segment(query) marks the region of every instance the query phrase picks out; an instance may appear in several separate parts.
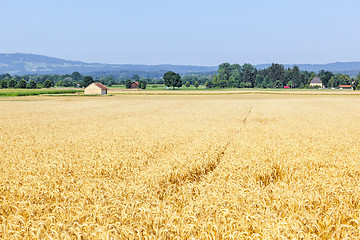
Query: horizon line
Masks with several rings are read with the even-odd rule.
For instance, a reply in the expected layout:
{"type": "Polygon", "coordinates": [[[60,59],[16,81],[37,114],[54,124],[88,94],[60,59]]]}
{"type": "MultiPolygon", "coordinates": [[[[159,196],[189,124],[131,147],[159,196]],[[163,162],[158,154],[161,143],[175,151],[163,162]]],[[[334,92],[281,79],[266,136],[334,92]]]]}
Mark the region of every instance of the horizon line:
{"type": "Polygon", "coordinates": [[[76,62],[80,62],[90,64],[94,64],[115,65],[135,65],[156,66],[166,65],[179,66],[187,66],[208,67],[217,67],[221,64],[223,63],[236,64],[244,65],[245,64],[250,64],[254,66],[265,65],[279,64],[284,65],[289,65],[293,66],[298,65],[296,66],[303,65],[326,65],[342,63],[360,63],[360,59],[359,61],[354,60],[352,61],[339,61],[323,63],[283,63],[279,62],[263,63],[255,63],[257,64],[247,62],[241,63],[243,64],[237,63],[230,63],[230,61],[226,61],[221,63],[217,65],[203,65],[183,64],[161,63],[154,64],[138,63],[113,63],[91,62],[87,62],[80,60],[73,60],[45,55],[34,53],[17,52],[11,53],[1,52],[0,54],[9,55],[21,54],[30,55],[34,55],[46,57],[59,59],[60,60],[76,62]]]}

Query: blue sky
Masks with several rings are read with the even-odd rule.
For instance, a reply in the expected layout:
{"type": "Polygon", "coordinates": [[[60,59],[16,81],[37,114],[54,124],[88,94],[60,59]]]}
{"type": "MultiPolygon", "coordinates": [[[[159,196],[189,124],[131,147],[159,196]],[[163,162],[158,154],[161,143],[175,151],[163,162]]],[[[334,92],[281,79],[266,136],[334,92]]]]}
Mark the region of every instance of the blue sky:
{"type": "Polygon", "coordinates": [[[217,65],[223,62],[260,64],[265,63],[324,63],[346,61],[360,61],[360,17],[358,13],[360,6],[360,0],[305,0],[301,1],[283,0],[261,0],[245,1],[225,0],[219,1],[205,0],[175,0],[171,1],[159,0],[148,1],[140,0],[103,0],[99,1],[89,0],[2,0],[0,4],[1,11],[0,18],[1,33],[0,38],[0,52],[11,53],[18,52],[39,54],[71,60],[94,62],[126,64],[171,64],[194,65],[217,65]]]}

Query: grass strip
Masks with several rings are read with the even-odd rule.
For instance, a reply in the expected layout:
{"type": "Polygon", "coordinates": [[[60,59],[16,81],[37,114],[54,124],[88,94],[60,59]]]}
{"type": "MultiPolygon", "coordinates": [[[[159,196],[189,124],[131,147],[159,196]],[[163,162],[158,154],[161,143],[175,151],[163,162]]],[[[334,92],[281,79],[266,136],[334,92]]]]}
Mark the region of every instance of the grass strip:
{"type": "Polygon", "coordinates": [[[78,92],[82,92],[84,90],[26,90],[26,89],[24,90],[5,91],[0,91],[0,97],[7,97],[26,96],[30,96],[48,94],[73,94],[78,92]]]}

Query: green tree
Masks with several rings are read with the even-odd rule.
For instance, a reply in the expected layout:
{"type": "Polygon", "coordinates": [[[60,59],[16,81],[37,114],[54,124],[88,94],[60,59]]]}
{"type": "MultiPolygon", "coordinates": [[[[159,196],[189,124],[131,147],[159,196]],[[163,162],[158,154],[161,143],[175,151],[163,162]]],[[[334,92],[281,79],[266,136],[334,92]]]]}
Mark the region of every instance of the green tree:
{"type": "Polygon", "coordinates": [[[313,72],[312,72],[309,77],[306,83],[306,85],[310,84],[310,83],[315,76],[316,78],[316,74],[313,72]]]}
{"type": "Polygon", "coordinates": [[[354,91],[358,89],[360,89],[360,72],[355,79],[351,82],[351,85],[354,91]]]}
{"type": "Polygon", "coordinates": [[[82,75],[78,72],[73,72],[71,75],[71,77],[73,80],[78,82],[82,80],[82,75]]]}
{"type": "Polygon", "coordinates": [[[52,85],[51,81],[49,79],[45,79],[47,80],[45,81],[43,87],[46,88],[50,88],[52,85]]]}
{"type": "Polygon", "coordinates": [[[215,73],[212,80],[212,84],[210,85],[215,86],[219,86],[220,82],[219,77],[220,76],[215,73]]]}
{"type": "Polygon", "coordinates": [[[329,87],[334,87],[335,83],[335,80],[333,75],[329,80],[328,83],[329,87]]]}
{"type": "Polygon", "coordinates": [[[131,87],[131,80],[129,79],[125,81],[125,85],[126,89],[130,89],[131,87]]]}
{"type": "Polygon", "coordinates": [[[360,73],[359,73],[356,78],[354,84],[355,86],[356,84],[356,89],[360,89],[360,73]]]}
{"type": "Polygon", "coordinates": [[[21,79],[18,85],[18,88],[26,88],[26,81],[23,79],[21,79]]]}
{"type": "Polygon", "coordinates": [[[301,76],[299,67],[295,65],[291,70],[291,79],[292,85],[287,85],[290,86],[294,87],[296,88],[300,86],[302,82],[302,76],[301,76]]]}
{"type": "Polygon", "coordinates": [[[205,83],[205,88],[213,88],[214,86],[212,82],[208,81],[205,83]]]}
{"type": "Polygon", "coordinates": [[[117,84],[116,83],[114,77],[115,76],[108,76],[107,79],[107,85],[110,86],[117,84]]]}
{"type": "Polygon", "coordinates": [[[340,76],[340,80],[342,84],[350,84],[350,79],[348,75],[344,74],[343,74],[340,76]]]}
{"type": "Polygon", "coordinates": [[[10,79],[8,83],[8,87],[11,88],[15,88],[16,87],[16,83],[14,79],[10,79]]]}
{"type": "Polygon", "coordinates": [[[190,84],[194,84],[195,81],[199,81],[199,76],[194,74],[193,73],[190,77],[190,84]]]}
{"type": "Polygon", "coordinates": [[[185,85],[188,89],[190,86],[190,82],[188,80],[185,85]]]}
{"type": "Polygon", "coordinates": [[[66,77],[62,82],[62,86],[67,87],[69,87],[73,85],[72,81],[73,81],[72,77],[66,77]]]}
{"type": "Polygon", "coordinates": [[[29,84],[29,88],[31,89],[35,89],[37,86],[35,81],[31,80],[29,84]]]}
{"type": "Polygon", "coordinates": [[[220,64],[218,69],[219,79],[220,83],[219,81],[219,85],[222,80],[224,80],[226,84],[229,79],[231,75],[232,69],[232,65],[226,62],[227,63],[224,63],[220,64]]]}
{"type": "Polygon", "coordinates": [[[278,88],[282,88],[283,86],[282,82],[279,80],[278,79],[275,83],[275,87],[278,88]]]}
{"type": "Polygon", "coordinates": [[[286,86],[289,86],[291,88],[295,87],[294,86],[293,80],[292,82],[291,80],[287,82],[286,86]]]}
{"type": "Polygon", "coordinates": [[[262,88],[270,88],[274,85],[271,84],[269,75],[266,75],[262,83],[262,88]]]}
{"type": "Polygon", "coordinates": [[[255,80],[255,86],[256,88],[260,88],[262,87],[262,83],[264,79],[264,77],[262,75],[258,74],[257,73],[255,80]]]}
{"type": "Polygon", "coordinates": [[[235,77],[232,75],[231,75],[227,84],[228,87],[235,87],[237,85],[236,82],[235,77]]]}
{"type": "MultiPolygon", "coordinates": [[[[328,71],[321,70],[319,74],[320,79],[322,83],[325,87],[328,87],[329,85],[329,83],[328,83],[331,78],[333,75],[333,73],[328,71]]],[[[350,78],[348,82],[349,84],[350,82],[350,78]]]]}
{"type": "Polygon", "coordinates": [[[242,68],[241,65],[237,64],[232,64],[231,67],[232,72],[236,71],[240,72],[242,68]]]}
{"type": "Polygon", "coordinates": [[[197,90],[199,86],[199,82],[197,81],[195,81],[194,85],[196,88],[197,90]]]}
{"type": "Polygon", "coordinates": [[[241,68],[240,65],[236,64],[233,64],[233,69],[235,65],[236,67],[233,71],[231,75],[229,80],[231,84],[232,85],[234,85],[231,87],[239,87],[239,85],[242,79],[241,78],[241,74],[239,69],[241,68]]]}
{"type": "Polygon", "coordinates": [[[92,77],[90,76],[85,76],[83,82],[83,86],[86,87],[93,83],[94,81],[92,77]]]}
{"type": "Polygon", "coordinates": [[[1,88],[4,89],[8,87],[8,82],[6,80],[2,80],[4,81],[1,81],[1,88]]]}
{"type": "Polygon", "coordinates": [[[140,78],[141,77],[137,74],[134,74],[132,77],[132,81],[136,81],[139,82],[140,78]]]}
{"type": "Polygon", "coordinates": [[[227,84],[228,83],[224,80],[221,80],[219,84],[219,85],[221,88],[225,88],[227,84]]]}
{"type": "Polygon", "coordinates": [[[253,86],[255,82],[255,67],[253,65],[249,64],[244,64],[242,67],[242,72],[243,70],[242,77],[242,81],[248,86],[253,86]]]}
{"type": "Polygon", "coordinates": [[[275,86],[279,87],[284,86],[284,79],[285,81],[284,75],[285,73],[284,66],[280,64],[275,64],[273,63],[268,69],[269,73],[269,77],[270,83],[268,84],[272,86],[270,87],[275,87],[275,86]]]}
{"type": "Polygon", "coordinates": [[[168,87],[173,87],[174,90],[177,86],[178,88],[182,86],[182,83],[180,75],[172,71],[169,71],[165,73],[163,77],[164,81],[164,84],[168,87]]]}
{"type": "Polygon", "coordinates": [[[146,89],[146,81],[144,80],[140,80],[139,83],[139,87],[142,89],[146,89]]]}
{"type": "Polygon", "coordinates": [[[188,75],[184,76],[182,78],[183,85],[184,83],[186,86],[186,82],[189,81],[189,83],[191,83],[192,77],[188,75]]]}

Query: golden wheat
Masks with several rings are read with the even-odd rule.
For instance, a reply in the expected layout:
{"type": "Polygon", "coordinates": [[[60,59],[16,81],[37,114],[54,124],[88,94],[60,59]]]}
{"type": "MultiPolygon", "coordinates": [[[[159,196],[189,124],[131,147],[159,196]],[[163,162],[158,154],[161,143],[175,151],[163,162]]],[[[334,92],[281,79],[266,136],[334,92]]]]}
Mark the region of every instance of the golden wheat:
{"type": "Polygon", "coordinates": [[[282,238],[299,239],[360,238],[360,202],[360,150],[359,135],[360,99],[356,96],[318,96],[245,94],[241,95],[199,96],[166,96],[146,95],[98,97],[31,97],[6,99],[0,102],[0,239],[278,239],[282,238]]]}

